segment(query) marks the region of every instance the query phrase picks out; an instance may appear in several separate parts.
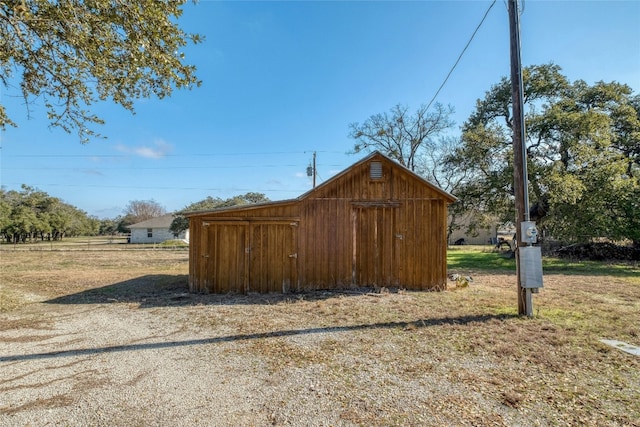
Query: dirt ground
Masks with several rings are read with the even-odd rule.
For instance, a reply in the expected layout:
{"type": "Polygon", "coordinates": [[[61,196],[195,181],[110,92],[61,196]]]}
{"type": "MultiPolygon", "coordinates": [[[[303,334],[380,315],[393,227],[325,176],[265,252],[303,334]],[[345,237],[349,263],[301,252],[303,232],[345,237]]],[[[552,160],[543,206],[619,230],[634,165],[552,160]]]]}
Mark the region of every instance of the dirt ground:
{"type": "Polygon", "coordinates": [[[0,251],[0,425],[5,426],[280,426],[578,426],[640,426],[640,358],[602,344],[599,339],[616,339],[640,346],[640,275],[607,276],[545,275],[545,287],[534,298],[534,319],[517,317],[515,275],[474,272],[470,287],[439,292],[410,292],[394,289],[355,289],[343,292],[320,292],[285,295],[199,295],[187,293],[188,254],[182,251],[0,251]]]}

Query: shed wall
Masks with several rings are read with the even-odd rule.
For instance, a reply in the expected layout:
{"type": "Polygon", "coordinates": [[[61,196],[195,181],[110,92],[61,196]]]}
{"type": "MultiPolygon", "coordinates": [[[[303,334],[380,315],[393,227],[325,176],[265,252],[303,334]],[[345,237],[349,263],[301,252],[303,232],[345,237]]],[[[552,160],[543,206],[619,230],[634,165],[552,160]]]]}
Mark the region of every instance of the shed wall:
{"type": "Polygon", "coordinates": [[[430,289],[446,286],[446,203],[438,193],[402,170],[393,168],[392,164],[383,163],[383,178],[371,180],[369,165],[366,163],[355,168],[328,187],[312,193],[301,201],[299,275],[301,289],[343,288],[350,286],[395,286],[413,289],[430,289]]]}
{"type": "Polygon", "coordinates": [[[284,292],[297,290],[336,289],[358,286],[391,286],[418,290],[442,288],[446,285],[446,234],[447,200],[441,193],[409,172],[382,157],[382,176],[372,177],[369,162],[362,162],[291,203],[206,213],[190,216],[191,243],[190,248],[190,287],[192,291],[215,292],[284,292]]]}

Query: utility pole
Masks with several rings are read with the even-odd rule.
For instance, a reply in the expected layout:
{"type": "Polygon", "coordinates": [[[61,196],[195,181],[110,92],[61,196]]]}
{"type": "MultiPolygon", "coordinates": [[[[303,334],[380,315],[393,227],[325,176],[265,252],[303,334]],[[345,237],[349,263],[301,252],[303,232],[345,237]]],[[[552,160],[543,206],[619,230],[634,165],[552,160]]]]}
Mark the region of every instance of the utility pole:
{"type": "Polygon", "coordinates": [[[542,285],[541,251],[539,247],[529,246],[537,241],[537,231],[534,223],[530,222],[529,209],[527,161],[524,114],[524,96],[520,49],[520,29],[518,5],[518,0],[508,0],[510,39],[511,84],[512,94],[512,123],[514,166],[514,188],[516,219],[516,262],[518,301],[518,314],[533,317],[532,292],[537,292],[542,285]]]}
{"type": "Polygon", "coordinates": [[[313,183],[313,188],[317,187],[316,186],[316,178],[317,174],[316,167],[316,153],[314,150],[313,155],[313,163],[307,167],[307,176],[312,177],[313,183]]]}
{"type": "Polygon", "coordinates": [[[316,178],[317,174],[316,163],[316,153],[314,150],[313,155],[313,188],[317,187],[316,186],[316,178]]]}

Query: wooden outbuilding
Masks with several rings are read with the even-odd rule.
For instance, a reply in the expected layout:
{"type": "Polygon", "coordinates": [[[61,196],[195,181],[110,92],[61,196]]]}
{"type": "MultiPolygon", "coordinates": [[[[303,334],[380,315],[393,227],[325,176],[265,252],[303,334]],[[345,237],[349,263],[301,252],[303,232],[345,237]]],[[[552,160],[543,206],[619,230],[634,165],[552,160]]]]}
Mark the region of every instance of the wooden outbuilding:
{"type": "Polygon", "coordinates": [[[379,152],[374,152],[342,172],[296,199],[188,213],[190,229],[189,285],[191,291],[213,293],[283,292],[372,286],[401,288],[413,290],[443,289],[446,285],[446,233],[447,207],[455,198],[379,152]]]}

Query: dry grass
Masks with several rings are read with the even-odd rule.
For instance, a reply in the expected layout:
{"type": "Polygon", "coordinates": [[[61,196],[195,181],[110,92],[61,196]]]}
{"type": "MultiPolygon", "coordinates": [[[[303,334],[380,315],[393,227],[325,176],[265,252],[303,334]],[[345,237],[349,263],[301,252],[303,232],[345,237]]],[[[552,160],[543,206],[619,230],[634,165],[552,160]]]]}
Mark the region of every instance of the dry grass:
{"type": "Polygon", "coordinates": [[[176,282],[176,286],[184,287],[188,270],[188,253],[184,251],[160,251],[148,250],[126,251],[107,251],[103,250],[87,251],[78,250],[68,251],[61,250],[53,251],[9,251],[5,250],[0,252],[0,267],[3,272],[3,279],[0,283],[0,312],[12,311],[25,304],[45,298],[51,298],[82,293],[91,296],[91,290],[96,290],[95,295],[101,295],[108,299],[109,292],[118,294],[124,292],[129,288],[133,295],[139,296],[140,288],[145,286],[154,293],[163,286],[158,286],[157,280],[176,282]],[[155,275],[156,281],[147,283],[143,280],[136,286],[136,279],[155,275]]]}
{"type": "MultiPolygon", "coordinates": [[[[319,292],[290,295],[187,295],[187,252],[157,251],[94,251],[4,252],[0,253],[0,314],[2,329],[47,328],[46,312],[61,304],[77,304],[78,311],[97,304],[121,304],[123,315],[132,310],[150,310],[160,319],[182,323],[184,328],[207,332],[232,345],[226,350],[234,355],[247,356],[250,364],[265,366],[272,381],[299,371],[316,372],[314,383],[304,386],[304,392],[318,399],[330,399],[344,423],[359,425],[598,425],[625,426],[640,425],[640,359],[599,343],[600,338],[618,339],[640,346],[640,275],[610,276],[546,274],[544,290],[534,297],[534,319],[517,316],[515,277],[511,272],[492,273],[474,272],[474,282],[467,288],[432,293],[424,292],[388,291],[319,292]],[[407,398],[415,389],[432,391],[407,398]]],[[[282,425],[290,396],[282,396],[282,402],[274,402],[270,422],[282,425]]],[[[299,399],[300,390],[290,390],[299,399]]]]}

